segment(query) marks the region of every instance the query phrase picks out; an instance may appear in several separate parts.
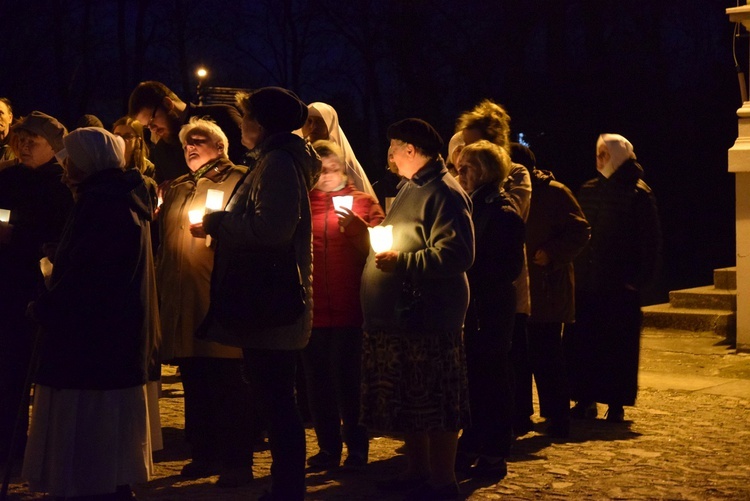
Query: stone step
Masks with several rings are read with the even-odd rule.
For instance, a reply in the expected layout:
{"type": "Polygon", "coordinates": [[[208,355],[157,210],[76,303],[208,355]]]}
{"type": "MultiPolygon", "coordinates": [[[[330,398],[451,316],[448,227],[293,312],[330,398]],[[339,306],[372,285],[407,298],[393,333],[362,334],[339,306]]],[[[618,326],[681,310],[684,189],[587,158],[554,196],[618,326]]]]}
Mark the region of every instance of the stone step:
{"type": "Polygon", "coordinates": [[[729,310],[736,311],[736,290],[731,289],[719,288],[712,286],[702,286],[693,288],[674,291],[669,292],[669,302],[672,307],[679,308],[702,309],[729,310]]]}
{"type": "Polygon", "coordinates": [[[644,328],[669,329],[699,332],[712,332],[724,338],[730,343],[734,344],[736,337],[736,316],[734,311],[725,310],[685,308],[674,307],[669,304],[660,304],[642,307],[644,328]]]}
{"type": "Polygon", "coordinates": [[[723,289],[736,290],[736,267],[728,267],[726,268],[714,269],[713,273],[714,283],[714,287],[718,289],[723,289]]]}

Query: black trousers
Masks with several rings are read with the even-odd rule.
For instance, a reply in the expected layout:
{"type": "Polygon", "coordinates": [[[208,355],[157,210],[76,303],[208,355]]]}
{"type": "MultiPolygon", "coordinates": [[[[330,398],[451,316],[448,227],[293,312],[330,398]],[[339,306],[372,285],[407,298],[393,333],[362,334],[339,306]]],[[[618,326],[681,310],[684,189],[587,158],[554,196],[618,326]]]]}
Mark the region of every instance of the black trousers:
{"type": "Polygon", "coordinates": [[[309,344],[303,351],[303,360],[306,383],[307,396],[318,442],[319,448],[335,455],[341,455],[342,443],[346,443],[349,455],[356,454],[366,458],[369,446],[366,426],[359,424],[362,346],[363,335],[361,329],[356,327],[344,327],[340,328],[313,328],[309,344]]]}
{"type": "Polygon", "coordinates": [[[0,330],[0,464],[4,463],[9,456],[13,431],[18,416],[20,415],[19,430],[19,438],[11,455],[16,459],[23,458],[29,421],[29,391],[25,387],[26,377],[30,368],[33,339],[33,330],[31,324],[24,318],[3,318],[4,325],[0,330]]]}
{"type": "Polygon", "coordinates": [[[245,361],[245,374],[265,421],[268,425],[269,442],[272,459],[271,473],[272,493],[275,498],[293,501],[300,501],[304,499],[305,491],[305,465],[306,455],[305,432],[296,402],[295,391],[296,368],[300,352],[296,350],[243,349],[245,361]]]}
{"type": "Polygon", "coordinates": [[[197,357],[178,359],[184,390],[186,430],[189,428],[189,440],[192,445],[192,460],[215,462],[221,463],[224,468],[231,468],[252,465],[252,459],[254,440],[258,432],[257,408],[254,404],[249,386],[243,380],[243,359],[197,357]]]}
{"type": "Polygon", "coordinates": [[[529,322],[527,327],[529,359],[539,398],[541,416],[557,420],[567,419],[570,405],[569,390],[562,345],[563,324],[554,322],[529,322]]]}
{"type": "Polygon", "coordinates": [[[527,326],[528,315],[517,313],[515,319],[510,357],[512,366],[512,377],[514,420],[522,423],[530,418],[534,413],[532,394],[532,373],[527,326]]]}

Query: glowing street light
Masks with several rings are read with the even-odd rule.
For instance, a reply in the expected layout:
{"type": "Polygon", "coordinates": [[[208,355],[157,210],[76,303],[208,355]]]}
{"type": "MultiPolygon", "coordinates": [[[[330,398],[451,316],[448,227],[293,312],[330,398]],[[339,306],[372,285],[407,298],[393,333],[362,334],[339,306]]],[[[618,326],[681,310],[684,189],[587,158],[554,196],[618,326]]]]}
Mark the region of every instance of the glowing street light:
{"type": "Polygon", "coordinates": [[[202,67],[199,67],[196,72],[196,75],[200,81],[204,79],[208,76],[208,72],[206,68],[202,67]]]}

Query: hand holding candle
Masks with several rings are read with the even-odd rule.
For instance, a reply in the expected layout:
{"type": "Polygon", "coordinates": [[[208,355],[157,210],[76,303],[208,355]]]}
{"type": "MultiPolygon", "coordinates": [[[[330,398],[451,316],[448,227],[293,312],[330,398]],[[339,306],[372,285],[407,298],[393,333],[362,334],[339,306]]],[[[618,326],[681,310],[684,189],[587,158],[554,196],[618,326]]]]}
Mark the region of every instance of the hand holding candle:
{"type": "Polygon", "coordinates": [[[375,252],[375,263],[377,268],[385,272],[391,272],[395,271],[396,266],[398,259],[398,252],[390,250],[393,244],[392,225],[368,228],[370,235],[371,246],[375,252]]]}

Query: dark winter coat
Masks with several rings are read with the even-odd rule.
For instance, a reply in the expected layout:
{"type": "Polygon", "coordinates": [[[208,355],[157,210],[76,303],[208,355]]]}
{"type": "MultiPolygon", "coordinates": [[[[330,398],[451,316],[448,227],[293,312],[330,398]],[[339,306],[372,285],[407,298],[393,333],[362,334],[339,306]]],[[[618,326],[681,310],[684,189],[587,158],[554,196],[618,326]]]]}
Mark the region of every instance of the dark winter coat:
{"type": "MultiPolygon", "coordinates": [[[[471,299],[466,316],[466,331],[499,329],[503,330],[514,316],[516,304],[515,287],[513,283],[521,271],[523,265],[524,223],[509,196],[497,186],[488,183],[470,194],[473,205],[472,219],[475,231],[475,256],[474,263],[467,273],[470,286],[471,299]]],[[[508,329],[506,342],[510,344],[510,333],[508,329]]]]}
{"type": "MultiPolygon", "coordinates": [[[[305,347],[309,339],[312,322],[312,227],[308,192],[312,185],[313,157],[304,140],[294,134],[285,132],[272,135],[263,141],[254,151],[257,158],[256,166],[238,187],[225,211],[211,213],[204,218],[204,228],[216,241],[214,273],[219,277],[225,274],[231,260],[246,252],[271,249],[281,251],[293,246],[306,296],[306,311],[298,321],[290,325],[266,329],[252,334],[225,329],[217,322],[211,322],[206,334],[207,339],[234,346],[257,349],[299,350],[305,347]]],[[[253,276],[243,277],[248,287],[253,287],[253,276]]]]}
{"type": "Polygon", "coordinates": [[[530,281],[531,303],[531,311],[530,322],[551,322],[572,323],[575,318],[575,294],[573,261],[589,241],[590,227],[581,208],[570,190],[564,185],[556,181],[550,172],[535,169],[531,173],[533,195],[526,225],[526,248],[530,281]],[[544,250],[552,261],[546,266],[534,265],[534,256],[538,250],[544,250]]]}
{"type": "Polygon", "coordinates": [[[56,388],[99,390],[121,389],[144,384],[147,378],[147,369],[159,332],[159,327],[154,268],[150,237],[151,204],[141,173],[134,170],[107,169],[93,174],[78,185],[76,204],[68,220],[58,248],[49,290],[38,299],[35,306],[35,317],[43,329],[37,383],[56,388]]]}
{"type": "Polygon", "coordinates": [[[630,287],[640,289],[653,281],[660,261],[662,237],[655,198],[649,186],[642,180],[643,170],[635,160],[628,160],[608,179],[601,175],[585,183],[578,194],[578,200],[586,218],[591,226],[591,240],[575,261],[576,288],[580,291],[618,291],[630,287]]]}
{"type": "Polygon", "coordinates": [[[314,298],[313,327],[362,327],[362,312],[359,297],[361,277],[370,246],[367,226],[358,220],[354,221],[341,231],[334,208],[332,198],[336,196],[353,196],[352,211],[360,217],[369,226],[377,226],[384,218],[383,210],[373,197],[363,192],[355,190],[353,186],[347,185],[343,189],[333,192],[324,192],[314,188],[310,193],[313,227],[313,278],[314,298]]]}
{"type": "MultiPolygon", "coordinates": [[[[10,242],[0,246],[0,314],[3,320],[0,330],[0,349],[14,333],[3,334],[13,318],[23,320],[27,303],[35,298],[44,286],[38,261],[44,256],[43,245],[47,243],[56,243],[59,239],[67,217],[73,205],[73,199],[70,191],[61,181],[63,170],[55,159],[34,169],[21,164],[14,165],[0,171],[0,208],[10,210],[10,223],[13,227],[10,242]]],[[[24,337],[28,337],[27,332],[21,332],[24,337]]]]}
{"type": "Polygon", "coordinates": [[[471,218],[471,201],[455,179],[447,170],[442,159],[438,157],[424,166],[410,179],[404,181],[382,225],[393,225],[393,250],[399,252],[395,272],[384,272],[376,267],[373,250],[369,254],[362,278],[361,298],[364,317],[364,331],[384,330],[427,335],[437,332],[458,332],[462,327],[470,297],[466,272],[474,260],[474,233],[471,218]],[[421,297],[415,306],[418,310],[406,326],[400,312],[405,280],[409,282],[421,297]]]}

